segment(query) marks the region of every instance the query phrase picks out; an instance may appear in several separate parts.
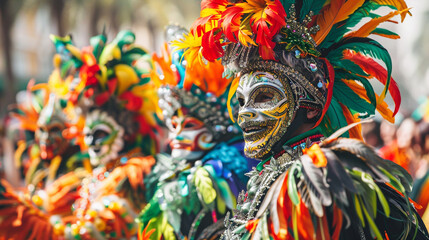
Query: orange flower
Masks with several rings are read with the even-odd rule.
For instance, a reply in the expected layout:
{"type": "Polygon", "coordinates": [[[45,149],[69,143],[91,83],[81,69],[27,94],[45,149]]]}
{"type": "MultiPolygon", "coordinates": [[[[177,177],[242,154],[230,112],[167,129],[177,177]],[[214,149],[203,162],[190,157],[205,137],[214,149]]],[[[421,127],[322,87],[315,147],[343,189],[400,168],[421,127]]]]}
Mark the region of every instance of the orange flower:
{"type": "Polygon", "coordinates": [[[318,144],[314,144],[309,148],[303,150],[304,154],[306,154],[313,160],[313,164],[317,167],[325,167],[327,164],[327,160],[319,145],[318,144]]]}
{"type": "Polygon", "coordinates": [[[277,0],[248,0],[247,2],[239,3],[235,5],[243,9],[242,13],[246,16],[241,22],[241,30],[251,30],[255,34],[256,32],[256,43],[259,44],[259,52],[262,58],[274,60],[274,54],[273,49],[275,44],[272,39],[285,24],[286,13],[281,3],[277,0]]]}
{"type": "Polygon", "coordinates": [[[256,228],[258,224],[260,219],[255,219],[251,220],[247,222],[245,228],[250,232],[248,233],[253,233],[256,228]]]}

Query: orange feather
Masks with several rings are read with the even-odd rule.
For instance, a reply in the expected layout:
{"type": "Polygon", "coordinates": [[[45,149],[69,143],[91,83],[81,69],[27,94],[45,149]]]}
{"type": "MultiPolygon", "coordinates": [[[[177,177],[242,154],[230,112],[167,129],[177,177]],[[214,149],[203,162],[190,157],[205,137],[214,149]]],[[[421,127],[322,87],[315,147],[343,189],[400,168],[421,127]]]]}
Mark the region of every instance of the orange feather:
{"type": "Polygon", "coordinates": [[[361,27],[361,28],[355,31],[351,32],[345,36],[350,38],[355,37],[360,37],[364,38],[369,36],[371,33],[373,31],[382,23],[399,14],[405,13],[408,12],[409,8],[408,8],[401,11],[394,11],[384,16],[372,19],[361,27]]]}
{"type": "MultiPolygon", "coordinates": [[[[340,103],[341,108],[344,113],[344,115],[348,124],[350,124],[361,121],[360,120],[360,119],[352,115],[348,108],[344,105],[340,103]]],[[[362,132],[361,125],[357,125],[349,130],[350,139],[351,138],[353,138],[363,140],[361,133],[362,132]]]]}
{"type": "MultiPolygon", "coordinates": [[[[399,11],[401,11],[408,8],[408,7],[404,0],[373,0],[371,1],[381,5],[389,5],[394,7],[399,11]]],[[[407,13],[411,16],[411,13],[408,11],[401,13],[401,21],[403,21],[404,20],[407,13]]]]}
{"type": "Polygon", "coordinates": [[[333,214],[333,219],[334,231],[332,237],[333,240],[338,240],[340,236],[340,232],[343,224],[343,216],[341,211],[334,203],[333,214]]]}
{"type": "Polygon", "coordinates": [[[320,29],[313,38],[318,46],[322,42],[332,29],[333,25],[346,19],[360,7],[361,7],[365,0],[347,0],[349,1],[341,0],[332,0],[330,4],[323,8],[322,13],[318,15],[316,21],[320,28],[320,29]]]}
{"type": "MultiPolygon", "coordinates": [[[[367,95],[366,96],[366,91],[364,87],[360,85],[353,80],[345,80],[343,79],[342,81],[359,96],[363,99],[370,103],[370,101],[367,95]]],[[[377,104],[376,108],[383,118],[392,123],[394,123],[394,116],[393,112],[389,109],[389,107],[385,101],[380,102],[382,103],[377,104]]],[[[378,103],[378,101],[379,97],[375,92],[375,96],[378,103]]]]}

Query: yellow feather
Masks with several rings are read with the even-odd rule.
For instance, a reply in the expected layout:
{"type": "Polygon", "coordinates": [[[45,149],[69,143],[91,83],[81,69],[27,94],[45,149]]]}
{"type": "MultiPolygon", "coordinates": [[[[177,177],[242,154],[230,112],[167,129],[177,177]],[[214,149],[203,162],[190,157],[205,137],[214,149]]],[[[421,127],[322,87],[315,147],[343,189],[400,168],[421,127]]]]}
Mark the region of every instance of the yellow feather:
{"type": "Polygon", "coordinates": [[[313,38],[318,46],[322,42],[332,29],[333,25],[348,18],[350,14],[354,12],[360,7],[361,7],[365,0],[348,0],[346,3],[345,0],[332,0],[329,6],[326,7],[321,14],[318,15],[317,20],[317,25],[319,25],[320,29],[313,38]]]}
{"type": "Polygon", "coordinates": [[[27,146],[26,142],[22,140],[19,140],[17,146],[18,144],[18,146],[15,151],[14,155],[15,165],[17,168],[21,167],[21,158],[24,151],[26,150],[27,146]]]}
{"type": "Polygon", "coordinates": [[[118,96],[127,90],[130,86],[139,82],[139,79],[136,73],[133,68],[127,65],[123,64],[119,64],[114,67],[115,74],[117,78],[118,82],[118,96]]]}
{"type": "Polygon", "coordinates": [[[81,59],[81,51],[76,47],[72,45],[68,44],[66,45],[66,49],[70,51],[72,54],[74,56],[79,59],[81,59]]]}
{"type": "Polygon", "coordinates": [[[238,87],[239,83],[239,77],[236,77],[231,84],[231,86],[229,90],[227,102],[227,107],[229,115],[233,123],[234,122],[235,124],[235,119],[233,117],[232,109],[231,104],[231,100],[234,94],[238,87]]]}

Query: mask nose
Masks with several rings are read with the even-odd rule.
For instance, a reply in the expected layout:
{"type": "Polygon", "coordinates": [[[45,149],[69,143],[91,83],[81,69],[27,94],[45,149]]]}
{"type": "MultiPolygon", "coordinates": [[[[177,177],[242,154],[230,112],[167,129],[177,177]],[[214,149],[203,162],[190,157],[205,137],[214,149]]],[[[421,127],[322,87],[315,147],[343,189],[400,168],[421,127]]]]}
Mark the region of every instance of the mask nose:
{"type": "Polygon", "coordinates": [[[87,146],[91,146],[94,145],[94,139],[92,135],[88,134],[89,135],[85,136],[84,141],[87,146]]]}
{"type": "Polygon", "coordinates": [[[39,144],[47,145],[49,141],[49,133],[47,132],[42,131],[39,135],[39,144]]]}
{"type": "Polygon", "coordinates": [[[258,112],[253,109],[249,108],[243,108],[245,109],[240,109],[239,112],[238,119],[238,123],[245,121],[248,121],[256,119],[258,116],[258,112]]]}

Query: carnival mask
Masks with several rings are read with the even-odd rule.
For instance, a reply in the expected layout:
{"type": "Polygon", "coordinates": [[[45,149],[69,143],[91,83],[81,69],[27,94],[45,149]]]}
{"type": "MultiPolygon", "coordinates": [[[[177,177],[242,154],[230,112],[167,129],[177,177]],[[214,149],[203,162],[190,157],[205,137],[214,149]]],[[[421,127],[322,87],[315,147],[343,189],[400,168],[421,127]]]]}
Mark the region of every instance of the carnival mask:
{"type": "Polygon", "coordinates": [[[216,144],[214,141],[214,136],[205,125],[203,122],[191,116],[182,114],[182,110],[178,108],[175,115],[171,119],[167,120],[167,124],[169,131],[170,146],[172,150],[172,158],[182,158],[188,160],[196,160],[200,159],[207,151],[212,149],[216,144]]]}
{"type": "Polygon", "coordinates": [[[251,158],[262,159],[270,152],[272,148],[282,137],[286,132],[293,118],[295,106],[295,103],[289,81],[284,76],[280,76],[267,72],[252,71],[242,75],[239,82],[236,95],[240,105],[238,117],[238,123],[242,130],[245,142],[245,152],[246,156],[251,158]]]}
{"type": "Polygon", "coordinates": [[[86,119],[84,131],[85,137],[84,139],[85,143],[88,147],[88,152],[90,156],[91,165],[105,164],[118,157],[118,153],[123,149],[124,143],[123,137],[124,135],[124,129],[120,126],[117,123],[114,119],[105,112],[98,110],[94,110],[88,114],[86,119]]]}
{"type": "Polygon", "coordinates": [[[38,123],[38,127],[35,133],[35,137],[36,141],[40,148],[40,157],[45,160],[49,160],[54,158],[55,156],[63,154],[67,148],[69,142],[63,138],[62,133],[66,128],[64,120],[54,114],[48,122],[43,123],[39,121],[38,123]]]}
{"type": "Polygon", "coordinates": [[[47,104],[43,109],[40,114],[39,118],[37,122],[38,127],[35,132],[35,140],[40,148],[40,157],[44,160],[51,160],[56,156],[61,155],[65,152],[69,144],[68,140],[64,139],[63,132],[66,128],[66,121],[61,110],[56,108],[55,103],[56,100],[54,95],[50,95],[49,100],[47,104]]]}

